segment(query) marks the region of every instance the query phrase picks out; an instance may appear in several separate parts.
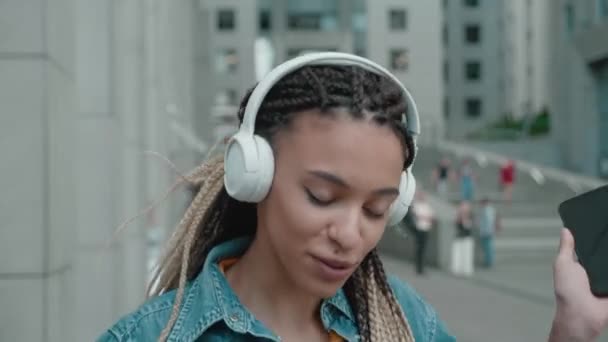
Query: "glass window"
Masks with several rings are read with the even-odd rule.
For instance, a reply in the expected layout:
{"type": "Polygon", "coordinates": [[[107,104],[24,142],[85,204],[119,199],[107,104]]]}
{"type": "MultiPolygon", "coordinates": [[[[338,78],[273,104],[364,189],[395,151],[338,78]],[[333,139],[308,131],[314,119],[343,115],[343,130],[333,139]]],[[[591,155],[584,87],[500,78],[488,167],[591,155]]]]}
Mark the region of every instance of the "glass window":
{"type": "Polygon", "coordinates": [[[608,17],[608,0],[598,0],[599,2],[599,13],[602,18],[608,17]]]}
{"type": "Polygon", "coordinates": [[[470,97],[472,98],[467,98],[465,101],[465,113],[468,117],[475,118],[481,116],[482,108],[482,104],[481,99],[474,97],[470,97]]]}
{"type": "Polygon", "coordinates": [[[569,3],[565,5],[564,13],[565,17],[565,24],[567,32],[571,33],[574,31],[575,21],[575,16],[573,4],[569,3]]]}
{"type": "Polygon", "coordinates": [[[479,7],[479,0],[464,0],[464,6],[467,7],[473,7],[471,8],[479,7]]]}
{"type": "Polygon", "coordinates": [[[236,26],[235,12],[231,9],[220,9],[217,13],[217,21],[218,29],[223,31],[234,30],[236,26]]]}
{"type": "Polygon", "coordinates": [[[405,9],[393,9],[389,10],[389,26],[391,30],[405,30],[407,25],[407,13],[405,9]]]}
{"type": "Polygon", "coordinates": [[[305,1],[299,0],[287,0],[287,25],[290,30],[310,30],[333,31],[337,30],[338,26],[338,4],[337,0],[309,0],[305,1]]]}
{"type": "Polygon", "coordinates": [[[476,44],[480,42],[481,38],[481,29],[479,25],[475,24],[467,24],[469,25],[465,25],[465,39],[466,43],[472,44],[476,44]]]}
{"type": "Polygon", "coordinates": [[[405,49],[392,49],[390,52],[390,65],[393,70],[400,71],[406,71],[409,66],[409,60],[408,51],[405,49]]]}
{"type": "Polygon", "coordinates": [[[481,63],[478,61],[469,61],[465,63],[465,79],[471,81],[477,81],[481,79],[481,63]]]}
{"type": "Polygon", "coordinates": [[[238,68],[239,60],[237,52],[235,49],[221,49],[216,54],[215,65],[217,73],[231,73],[236,72],[238,68]]]}
{"type": "Polygon", "coordinates": [[[271,22],[271,14],[270,10],[267,9],[263,9],[259,11],[259,29],[260,31],[265,32],[271,30],[272,25],[271,22]]]}

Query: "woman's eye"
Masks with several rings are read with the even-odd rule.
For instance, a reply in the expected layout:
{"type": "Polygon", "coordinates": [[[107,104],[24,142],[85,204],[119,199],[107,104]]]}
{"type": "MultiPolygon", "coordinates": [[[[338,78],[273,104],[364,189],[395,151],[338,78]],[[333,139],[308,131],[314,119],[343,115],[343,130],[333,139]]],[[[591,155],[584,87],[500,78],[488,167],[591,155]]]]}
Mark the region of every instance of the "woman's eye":
{"type": "Polygon", "coordinates": [[[312,203],[319,206],[326,206],[332,203],[334,201],[330,199],[330,200],[319,198],[320,197],[314,195],[310,190],[306,189],[306,191],[308,198],[310,201],[312,203]]]}
{"type": "Polygon", "coordinates": [[[365,209],[366,214],[370,217],[374,219],[379,219],[384,217],[385,213],[385,212],[371,210],[369,209],[365,209]]]}

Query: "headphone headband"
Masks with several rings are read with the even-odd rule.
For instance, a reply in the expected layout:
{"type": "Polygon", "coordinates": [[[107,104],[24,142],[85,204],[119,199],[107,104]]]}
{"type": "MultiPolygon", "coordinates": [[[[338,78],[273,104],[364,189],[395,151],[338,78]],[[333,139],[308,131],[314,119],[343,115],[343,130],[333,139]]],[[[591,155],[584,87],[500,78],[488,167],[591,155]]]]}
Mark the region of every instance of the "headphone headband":
{"type": "Polygon", "coordinates": [[[417,137],[420,133],[420,125],[418,113],[416,105],[410,93],[400,81],[391,73],[383,67],[365,58],[350,54],[337,52],[322,52],[318,53],[311,53],[296,57],[276,67],[265,76],[263,78],[254,89],[248,101],[245,109],[243,121],[239,130],[242,132],[253,135],[257,114],[265,97],[272,87],[286,75],[304,66],[311,65],[352,65],[361,67],[367,70],[383,76],[387,77],[400,87],[405,95],[408,107],[405,115],[407,131],[415,142],[417,137]]]}

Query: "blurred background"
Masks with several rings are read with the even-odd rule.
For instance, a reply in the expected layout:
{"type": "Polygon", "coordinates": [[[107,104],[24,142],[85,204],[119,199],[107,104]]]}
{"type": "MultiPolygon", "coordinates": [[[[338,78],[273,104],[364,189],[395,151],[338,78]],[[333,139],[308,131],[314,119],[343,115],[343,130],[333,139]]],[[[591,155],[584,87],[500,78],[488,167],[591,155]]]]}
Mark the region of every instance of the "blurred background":
{"type": "Polygon", "coordinates": [[[157,153],[169,159],[183,173],[200,163],[211,147],[236,130],[236,109],[243,93],[280,61],[311,51],[344,51],[367,57],[389,68],[411,90],[422,116],[421,150],[414,171],[435,212],[435,228],[429,232],[426,255],[430,270],[419,276],[411,264],[416,239],[405,231],[388,231],[380,246],[389,269],[414,285],[433,304],[459,341],[534,341],[546,339],[553,313],[551,266],[561,225],[556,209],[560,201],[608,182],[608,0],[97,0],[0,0],[0,295],[0,341],[90,341],[145,299],[145,287],[162,243],[175,227],[190,197],[183,187],[117,233],[119,225],[161,199],[179,175],[157,153]],[[475,248],[475,271],[463,276],[452,272],[455,207],[465,199],[481,214],[481,198],[491,199],[503,223],[495,239],[495,262],[492,268],[479,268],[483,256],[478,243],[475,248]],[[438,166],[443,158],[449,167],[438,166]]]}

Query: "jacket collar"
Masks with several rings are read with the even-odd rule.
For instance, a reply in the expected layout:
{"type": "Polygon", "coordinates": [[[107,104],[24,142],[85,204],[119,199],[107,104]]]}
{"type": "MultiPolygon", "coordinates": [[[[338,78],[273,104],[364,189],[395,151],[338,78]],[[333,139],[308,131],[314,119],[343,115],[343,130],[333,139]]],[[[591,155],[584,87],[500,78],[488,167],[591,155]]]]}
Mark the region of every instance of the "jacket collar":
{"type": "MultiPolygon", "coordinates": [[[[214,247],[209,253],[202,270],[185,290],[183,303],[177,320],[168,341],[185,340],[194,340],[203,334],[209,327],[218,322],[223,321],[229,329],[239,333],[249,333],[255,336],[267,338],[273,340],[277,338],[245,308],[232,289],[221,271],[218,264],[221,260],[242,255],[252,241],[249,236],[225,242],[214,247]]],[[[357,329],[355,316],[349,304],[343,289],[339,289],[335,295],[323,301],[321,308],[321,319],[326,329],[335,331],[349,341],[357,339],[357,329]]]]}

